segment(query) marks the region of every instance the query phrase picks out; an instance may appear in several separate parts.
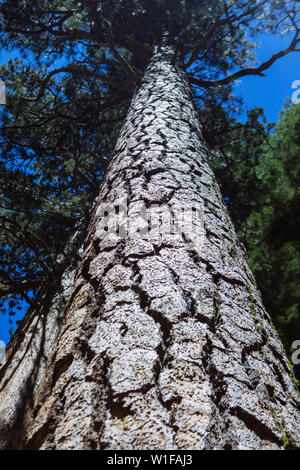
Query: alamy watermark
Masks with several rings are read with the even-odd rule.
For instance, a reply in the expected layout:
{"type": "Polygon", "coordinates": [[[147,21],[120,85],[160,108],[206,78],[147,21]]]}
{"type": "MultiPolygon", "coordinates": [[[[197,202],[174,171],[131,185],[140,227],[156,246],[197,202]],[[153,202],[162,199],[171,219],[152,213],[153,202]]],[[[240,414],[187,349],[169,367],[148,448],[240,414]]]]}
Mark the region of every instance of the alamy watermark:
{"type": "Polygon", "coordinates": [[[5,105],[6,103],[6,88],[5,84],[1,79],[0,82],[0,105],[5,105]]]}
{"type": "Polygon", "coordinates": [[[299,365],[300,363],[300,340],[297,340],[293,341],[291,348],[294,350],[291,357],[291,362],[295,365],[299,365]]]}
{"type": "Polygon", "coordinates": [[[141,200],[128,202],[126,197],[117,203],[101,205],[98,209],[97,238],[100,240],[118,239],[139,240],[144,240],[154,244],[183,242],[192,249],[203,245],[205,238],[203,205],[198,203],[183,205],[185,204],[151,203],[141,200]]]}
{"type": "Polygon", "coordinates": [[[293,104],[300,104],[300,80],[295,80],[294,82],[293,80],[291,87],[296,90],[292,93],[291,100],[293,104]]]}
{"type": "Polygon", "coordinates": [[[6,357],[6,345],[1,339],[0,341],[0,367],[5,363],[6,357]]]}

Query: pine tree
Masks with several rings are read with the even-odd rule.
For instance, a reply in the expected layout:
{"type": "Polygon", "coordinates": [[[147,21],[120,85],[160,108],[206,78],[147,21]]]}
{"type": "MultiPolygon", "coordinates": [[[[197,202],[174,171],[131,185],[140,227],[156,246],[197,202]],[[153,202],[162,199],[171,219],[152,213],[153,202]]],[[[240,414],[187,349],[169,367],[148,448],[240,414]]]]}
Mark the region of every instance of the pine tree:
{"type": "MultiPolygon", "coordinates": [[[[134,96],[98,197],[81,253],[80,263],[62,275],[62,293],[42,303],[44,311],[36,311],[23,322],[23,337],[17,336],[10,348],[7,362],[1,373],[1,448],[55,449],[271,449],[299,447],[298,398],[292,372],[269,316],[262,305],[255,281],[247,265],[244,250],[237,238],[207,158],[207,152],[184,68],[190,66],[207,45],[207,37],[217,43],[218,37],[213,35],[217,23],[221,32],[224,25],[232,39],[238,32],[235,23],[246,22],[257,10],[235,2],[235,12],[215,2],[220,9],[218,21],[206,24],[207,35],[197,42],[185,67],[181,61],[186,50],[179,54],[178,33],[173,22],[159,24],[158,33],[168,29],[161,44],[154,46],[154,55],[134,96]]],[[[189,80],[203,87],[223,85],[248,73],[260,74],[279,57],[297,48],[298,30],[290,48],[256,69],[244,69],[222,79],[193,78],[189,80]]],[[[117,57],[120,53],[113,45],[113,34],[122,31],[122,24],[113,25],[101,16],[108,43],[117,57]]],[[[118,58],[131,76],[140,81],[131,65],[122,56],[118,58]]],[[[100,4],[102,16],[106,2],[91,2],[92,8],[100,4]]],[[[176,2],[177,7],[186,8],[193,2],[176,2]]],[[[80,34],[75,26],[70,37],[80,34]]],[[[56,38],[66,34],[59,29],[56,38]]],[[[142,14],[136,4],[132,2],[138,14],[142,14]]],[[[17,28],[9,27],[14,35],[17,28]]],[[[70,18],[73,12],[64,13],[70,18]]]]}

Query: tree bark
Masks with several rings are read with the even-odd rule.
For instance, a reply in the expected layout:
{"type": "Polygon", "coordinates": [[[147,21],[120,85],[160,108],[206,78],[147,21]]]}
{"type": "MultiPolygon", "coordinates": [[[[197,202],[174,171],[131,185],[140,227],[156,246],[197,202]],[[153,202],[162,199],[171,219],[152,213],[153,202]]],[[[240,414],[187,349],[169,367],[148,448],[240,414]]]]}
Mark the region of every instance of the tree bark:
{"type": "MultiPolygon", "coordinates": [[[[293,375],[277,334],[263,305],[252,274],[247,264],[244,250],[237,238],[208,161],[188,82],[179,64],[172,65],[173,52],[171,46],[157,49],[145,73],[142,86],[133,99],[97,202],[86,240],[82,260],[76,274],[72,293],[65,309],[63,324],[55,341],[55,351],[51,354],[23,414],[26,431],[13,442],[14,448],[39,449],[276,449],[287,447],[300,448],[299,402],[293,375]],[[193,214],[193,218],[171,219],[177,207],[193,214]],[[111,218],[106,217],[111,207],[116,209],[111,218]],[[170,224],[163,218],[171,214],[170,224]],[[112,232],[116,225],[120,232],[112,232]]],[[[14,407],[14,400],[10,406],[10,376],[4,373],[1,384],[0,407],[14,407]]],[[[1,446],[6,449],[13,444],[4,437],[1,446]]]]}
{"type": "Polygon", "coordinates": [[[81,248],[86,229],[86,221],[82,221],[76,228],[63,253],[58,256],[50,281],[38,294],[34,306],[30,307],[12,338],[6,350],[6,362],[0,369],[0,449],[21,448],[26,432],[26,418],[32,411],[33,397],[43,379],[46,368],[55,351],[56,341],[63,319],[64,308],[72,292],[76,267],[80,258],[81,248]]]}

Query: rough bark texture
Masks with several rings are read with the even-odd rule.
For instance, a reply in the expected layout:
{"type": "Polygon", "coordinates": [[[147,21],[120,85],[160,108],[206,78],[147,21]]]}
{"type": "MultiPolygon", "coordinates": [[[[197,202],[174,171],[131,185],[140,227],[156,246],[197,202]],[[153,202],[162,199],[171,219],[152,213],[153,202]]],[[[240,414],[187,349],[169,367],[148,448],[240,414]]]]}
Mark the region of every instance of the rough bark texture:
{"type": "MultiPolygon", "coordinates": [[[[166,47],[157,50],[145,74],[142,86],[135,96],[117,144],[115,153],[99,196],[96,211],[91,222],[82,261],[76,275],[72,294],[66,308],[63,323],[56,341],[56,348],[35,387],[31,405],[25,416],[26,432],[14,447],[32,449],[272,449],[300,446],[298,399],[290,368],[277,335],[263,306],[252,275],[247,265],[243,248],[238,241],[207,160],[201,134],[188,83],[179,65],[171,65],[172,50],[166,47]],[[159,237],[149,238],[108,236],[103,239],[103,211],[106,204],[116,206],[128,199],[128,214],[135,228],[142,227],[144,222],[139,216],[140,205],[148,207],[153,203],[186,206],[199,205],[203,208],[204,232],[192,245],[187,238],[162,232],[159,237]]],[[[14,407],[9,375],[4,374],[0,402],[1,409],[14,407]]],[[[2,438],[2,447],[9,446],[9,442],[2,438]]]]}
{"type": "Polygon", "coordinates": [[[0,449],[12,449],[22,447],[26,432],[27,416],[31,416],[34,395],[43,379],[48,362],[52,359],[56,345],[56,339],[62,323],[65,306],[73,290],[75,271],[80,255],[86,223],[77,228],[64,253],[59,256],[55,266],[53,282],[49,283],[39,294],[37,304],[38,306],[29,309],[11,340],[6,351],[6,363],[0,370],[0,449]]]}

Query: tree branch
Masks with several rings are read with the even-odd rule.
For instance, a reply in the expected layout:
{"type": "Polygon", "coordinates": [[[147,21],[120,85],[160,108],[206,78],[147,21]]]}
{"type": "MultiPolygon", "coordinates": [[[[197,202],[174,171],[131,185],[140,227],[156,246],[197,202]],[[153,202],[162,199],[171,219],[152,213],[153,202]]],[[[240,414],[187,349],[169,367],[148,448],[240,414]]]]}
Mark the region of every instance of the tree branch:
{"type": "Polygon", "coordinates": [[[203,46],[208,42],[210,37],[216,32],[218,28],[227,24],[229,26],[231,34],[236,26],[233,25],[238,21],[243,20],[250,14],[252,14],[264,3],[262,2],[250,8],[246,11],[237,16],[234,14],[230,17],[227,6],[225,12],[225,18],[217,20],[214,22],[209,24],[206,34],[200,39],[196,42],[192,49],[192,53],[190,58],[185,65],[185,69],[189,68],[197,59],[200,51],[203,46]]]}
{"type": "Polygon", "coordinates": [[[117,49],[115,47],[113,41],[113,32],[110,24],[108,20],[104,18],[102,18],[107,32],[108,40],[108,44],[113,54],[118,61],[123,67],[129,76],[131,76],[137,84],[139,86],[141,85],[141,81],[139,77],[131,66],[126,60],[123,56],[121,56],[117,49]]]}
{"type": "Polygon", "coordinates": [[[297,43],[300,41],[298,37],[299,30],[297,30],[295,35],[289,47],[275,54],[268,60],[262,63],[259,67],[253,68],[246,68],[239,71],[222,79],[218,80],[204,80],[196,78],[191,78],[190,80],[192,84],[197,85],[204,88],[214,87],[219,86],[226,85],[244,76],[250,75],[254,75],[265,76],[263,72],[269,68],[279,59],[292,52],[299,52],[300,48],[296,48],[297,43]]]}

